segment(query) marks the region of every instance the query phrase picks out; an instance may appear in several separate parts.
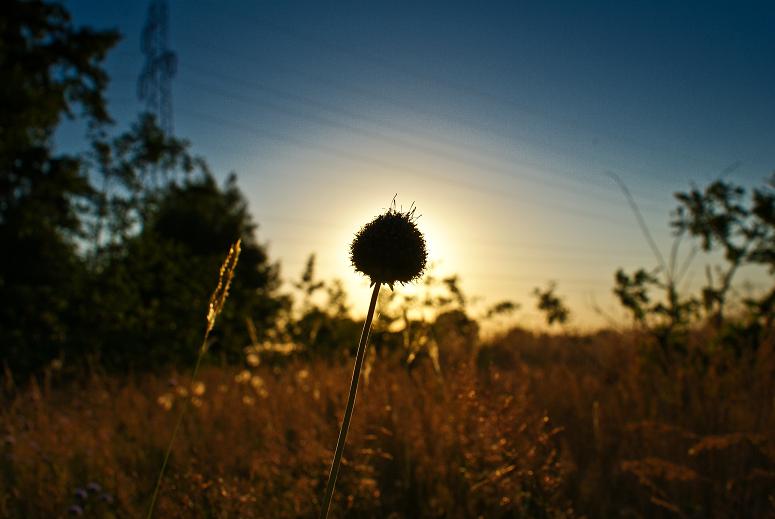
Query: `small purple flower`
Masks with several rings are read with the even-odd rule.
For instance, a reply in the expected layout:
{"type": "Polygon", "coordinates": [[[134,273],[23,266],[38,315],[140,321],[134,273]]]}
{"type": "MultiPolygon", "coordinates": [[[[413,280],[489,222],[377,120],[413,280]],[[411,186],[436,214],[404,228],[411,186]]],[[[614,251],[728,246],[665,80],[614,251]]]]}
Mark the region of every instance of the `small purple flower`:
{"type": "Polygon", "coordinates": [[[84,511],[82,507],[78,505],[73,505],[68,508],[68,515],[75,516],[82,516],[84,511]]]}
{"type": "Polygon", "coordinates": [[[101,501],[107,504],[112,504],[114,500],[113,496],[107,492],[103,492],[99,497],[100,501],[101,501]]]}
{"type": "Polygon", "coordinates": [[[102,491],[102,487],[96,482],[90,482],[89,484],[88,482],[86,489],[87,489],[89,493],[94,493],[94,494],[98,493],[102,491]]]}
{"type": "Polygon", "coordinates": [[[87,491],[82,488],[77,488],[74,493],[74,496],[78,499],[82,501],[84,501],[88,499],[88,495],[87,491]]]}

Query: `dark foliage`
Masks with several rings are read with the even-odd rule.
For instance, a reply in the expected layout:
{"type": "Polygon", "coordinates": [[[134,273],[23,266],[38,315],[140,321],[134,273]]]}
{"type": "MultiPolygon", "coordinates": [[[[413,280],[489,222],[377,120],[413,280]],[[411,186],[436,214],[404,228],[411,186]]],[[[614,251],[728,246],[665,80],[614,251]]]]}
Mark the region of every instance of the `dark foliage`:
{"type": "Polygon", "coordinates": [[[72,340],[70,326],[83,292],[85,270],[76,253],[74,238],[82,233],[79,207],[93,192],[78,158],[54,153],[51,142],[52,134],[63,117],[74,117],[78,110],[91,129],[95,129],[108,121],[103,93],[109,79],[100,65],[105,54],[119,39],[114,31],[94,31],[73,26],[64,7],[36,1],[4,1],[0,22],[0,171],[0,242],[4,251],[0,256],[0,292],[4,298],[0,310],[0,329],[5,359],[18,369],[27,371],[52,358],[60,348],[72,340]]]}
{"type": "Polygon", "coordinates": [[[0,65],[4,74],[0,87],[0,242],[5,252],[0,257],[0,286],[5,304],[0,307],[0,327],[5,363],[17,377],[36,372],[57,358],[75,369],[90,355],[106,366],[121,369],[190,361],[203,328],[209,293],[213,289],[224,253],[235,240],[242,238],[242,254],[228,304],[212,337],[212,352],[226,360],[236,360],[250,340],[244,320],[249,317],[262,337],[285,302],[277,294],[278,272],[255,237],[255,226],[233,176],[221,187],[217,185],[203,160],[189,154],[187,141],[166,136],[150,115],[143,115],[130,130],[112,138],[107,135],[108,116],[103,95],[109,79],[100,64],[108,50],[118,41],[118,33],[73,27],[64,6],[34,1],[6,1],[0,21],[0,65]],[[63,117],[80,117],[88,126],[92,152],[78,156],[55,154],[51,137],[63,117]]]}
{"type": "MultiPolygon", "coordinates": [[[[750,204],[745,203],[746,190],[741,186],[719,180],[712,183],[702,191],[696,188],[675,195],[679,205],[673,213],[672,225],[677,236],[687,234],[700,240],[703,251],[720,250],[727,264],[707,271],[707,284],[703,289],[701,300],[706,311],[717,326],[724,321],[724,311],[735,274],[743,266],[750,264],[766,265],[771,272],[775,272],[775,173],[765,187],[753,190],[750,204]]],[[[759,301],[750,301],[752,309],[759,305],[760,315],[768,324],[772,322],[772,302],[775,291],[771,291],[759,301]]]]}
{"type": "Polygon", "coordinates": [[[556,284],[550,283],[546,289],[535,288],[533,294],[536,298],[536,306],[538,310],[542,312],[548,325],[556,323],[563,324],[567,322],[570,315],[570,311],[565,305],[561,298],[556,293],[556,284]]]}
{"type": "Polygon", "coordinates": [[[242,348],[251,343],[244,320],[250,316],[260,334],[273,325],[275,316],[283,304],[275,292],[278,286],[277,266],[269,264],[264,248],[255,239],[255,227],[233,176],[222,189],[206,174],[179,185],[173,184],[158,193],[153,207],[149,210],[141,232],[122,243],[121,254],[112,253],[94,279],[93,302],[86,314],[90,330],[83,330],[85,342],[92,333],[92,352],[98,352],[103,362],[116,367],[141,367],[160,366],[173,362],[186,364],[193,357],[196,343],[203,333],[208,298],[215,284],[224,252],[238,238],[242,238],[242,251],[226,307],[212,336],[211,352],[229,362],[242,357],[242,348]]]}

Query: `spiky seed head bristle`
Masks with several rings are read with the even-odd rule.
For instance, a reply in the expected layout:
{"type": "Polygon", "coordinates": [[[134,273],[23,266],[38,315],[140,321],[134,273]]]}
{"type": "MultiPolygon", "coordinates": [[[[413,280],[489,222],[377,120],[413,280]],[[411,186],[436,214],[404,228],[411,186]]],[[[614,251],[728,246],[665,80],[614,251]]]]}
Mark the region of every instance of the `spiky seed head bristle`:
{"type": "Polygon", "coordinates": [[[395,203],[386,212],[378,216],[361,228],[356,234],[350,248],[350,256],[353,267],[370,278],[372,283],[386,283],[392,289],[395,282],[407,283],[419,278],[425,270],[427,259],[426,240],[416,224],[415,207],[405,212],[395,209],[395,203]]]}

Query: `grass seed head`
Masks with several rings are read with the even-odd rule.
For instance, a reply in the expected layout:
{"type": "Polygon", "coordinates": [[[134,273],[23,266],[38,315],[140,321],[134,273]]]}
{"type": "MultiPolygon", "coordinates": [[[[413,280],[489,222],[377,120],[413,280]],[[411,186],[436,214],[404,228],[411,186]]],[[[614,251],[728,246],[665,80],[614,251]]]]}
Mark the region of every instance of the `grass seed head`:
{"type": "Polygon", "coordinates": [[[230,248],[229,252],[220,269],[218,283],[209,300],[207,316],[207,334],[211,331],[215,324],[216,319],[222,310],[228,295],[229,290],[237,264],[241,249],[241,240],[237,240],[230,248]]]}
{"type": "Polygon", "coordinates": [[[427,259],[427,250],[424,236],[417,227],[414,207],[405,212],[396,209],[394,200],[392,206],[384,213],[378,216],[361,228],[355,236],[350,248],[351,262],[356,271],[364,274],[370,278],[372,283],[386,283],[392,289],[395,282],[408,283],[420,277],[425,270],[427,259]]]}

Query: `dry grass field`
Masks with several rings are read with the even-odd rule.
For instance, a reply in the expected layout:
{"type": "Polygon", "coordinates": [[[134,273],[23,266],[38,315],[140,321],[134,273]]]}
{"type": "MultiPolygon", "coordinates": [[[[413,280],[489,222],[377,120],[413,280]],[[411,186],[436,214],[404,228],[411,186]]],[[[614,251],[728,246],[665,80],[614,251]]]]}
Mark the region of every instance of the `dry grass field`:
{"type": "MultiPolygon", "coordinates": [[[[385,353],[377,357],[359,396],[332,511],[334,517],[769,517],[775,515],[775,360],[772,340],[741,356],[707,348],[715,336],[698,331],[687,340],[687,351],[659,358],[647,336],[609,333],[583,337],[513,332],[483,345],[455,344],[442,353],[442,376],[438,376],[427,361],[410,370],[385,353]]],[[[0,517],[144,517],[181,402],[190,397],[191,405],[175,444],[156,510],[156,517],[316,517],[347,391],[351,364],[296,359],[280,365],[239,368],[204,367],[198,382],[190,388],[185,373],[109,376],[95,371],[81,380],[62,382],[52,369],[41,383],[13,385],[8,374],[0,419],[3,441],[0,462],[0,517]]]]}
{"type": "Polygon", "coordinates": [[[775,69],[775,2],[609,2],[490,2],[272,2],[3,0],[0,27],[0,518],[199,519],[273,518],[500,519],[514,518],[713,519],[775,517],[775,69]]]}

